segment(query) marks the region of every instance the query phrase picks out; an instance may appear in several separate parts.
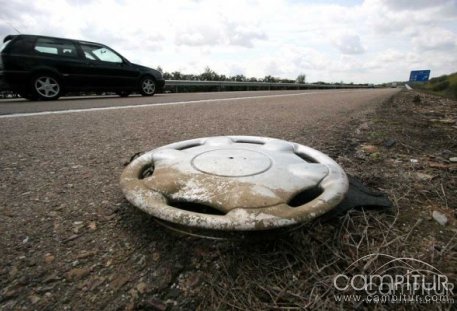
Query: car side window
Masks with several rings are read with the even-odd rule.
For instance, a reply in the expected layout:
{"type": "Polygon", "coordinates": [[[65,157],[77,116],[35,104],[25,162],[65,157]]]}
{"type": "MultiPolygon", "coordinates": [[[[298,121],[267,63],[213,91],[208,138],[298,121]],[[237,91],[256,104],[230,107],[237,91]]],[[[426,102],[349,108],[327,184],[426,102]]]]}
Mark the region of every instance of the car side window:
{"type": "Polygon", "coordinates": [[[81,47],[87,60],[98,60],[103,62],[116,63],[122,63],[123,61],[121,57],[113,51],[108,48],[104,46],[84,44],[81,44],[81,47]]]}
{"type": "Polygon", "coordinates": [[[35,45],[34,50],[40,54],[46,54],[57,55],[65,57],[76,58],[78,57],[76,46],[72,42],[64,40],[57,40],[49,38],[37,38],[35,45]]]}

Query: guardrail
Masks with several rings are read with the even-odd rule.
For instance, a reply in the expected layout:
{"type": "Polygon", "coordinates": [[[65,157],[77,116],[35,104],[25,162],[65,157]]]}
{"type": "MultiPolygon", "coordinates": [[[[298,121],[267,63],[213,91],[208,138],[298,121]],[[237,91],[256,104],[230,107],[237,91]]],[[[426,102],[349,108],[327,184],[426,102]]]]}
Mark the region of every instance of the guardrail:
{"type": "Polygon", "coordinates": [[[350,88],[369,88],[373,86],[365,85],[341,84],[313,84],[301,83],[259,82],[250,82],[228,81],[211,81],[189,80],[166,80],[165,87],[174,88],[175,92],[178,92],[179,87],[211,87],[209,86],[217,87],[219,91],[223,91],[227,88],[234,87],[244,87],[248,90],[251,88],[258,88],[270,90],[277,88],[307,89],[327,89],[350,88]]]}

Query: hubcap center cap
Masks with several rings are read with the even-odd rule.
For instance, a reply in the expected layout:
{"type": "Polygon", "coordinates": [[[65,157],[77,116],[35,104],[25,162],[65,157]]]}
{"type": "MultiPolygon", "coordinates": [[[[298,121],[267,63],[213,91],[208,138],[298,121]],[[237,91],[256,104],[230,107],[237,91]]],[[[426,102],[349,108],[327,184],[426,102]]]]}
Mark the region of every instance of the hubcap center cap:
{"type": "Polygon", "coordinates": [[[230,177],[239,177],[256,175],[265,172],[271,167],[272,163],[271,159],[263,153],[244,149],[217,149],[200,153],[192,159],[192,165],[198,170],[204,173],[211,175],[230,177]]]}

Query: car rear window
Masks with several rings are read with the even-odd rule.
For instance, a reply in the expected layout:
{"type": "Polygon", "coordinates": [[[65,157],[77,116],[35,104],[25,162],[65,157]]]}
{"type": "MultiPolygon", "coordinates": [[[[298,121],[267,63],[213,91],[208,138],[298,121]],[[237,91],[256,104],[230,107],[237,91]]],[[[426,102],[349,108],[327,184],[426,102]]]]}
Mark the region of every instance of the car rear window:
{"type": "Polygon", "coordinates": [[[2,52],[11,41],[12,40],[7,40],[9,41],[5,41],[2,45],[0,49],[0,52],[2,52]]]}
{"type": "Polygon", "coordinates": [[[77,53],[76,46],[72,42],[64,40],[57,40],[49,38],[37,38],[34,49],[37,53],[44,54],[57,55],[67,57],[77,57],[77,53]]]}
{"type": "Polygon", "coordinates": [[[6,48],[6,46],[8,46],[8,50],[7,52],[11,54],[29,54],[33,48],[33,44],[34,38],[25,36],[26,37],[17,37],[13,38],[5,43],[6,45],[2,47],[2,50],[6,48]]]}

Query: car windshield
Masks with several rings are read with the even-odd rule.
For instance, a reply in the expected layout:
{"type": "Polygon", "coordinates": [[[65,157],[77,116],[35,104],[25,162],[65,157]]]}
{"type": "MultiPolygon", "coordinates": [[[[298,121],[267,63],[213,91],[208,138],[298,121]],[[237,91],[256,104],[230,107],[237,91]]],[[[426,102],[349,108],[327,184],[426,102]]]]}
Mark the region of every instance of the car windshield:
{"type": "Polygon", "coordinates": [[[11,41],[12,40],[9,40],[5,41],[2,45],[0,49],[0,51],[1,53],[11,41]]]}

